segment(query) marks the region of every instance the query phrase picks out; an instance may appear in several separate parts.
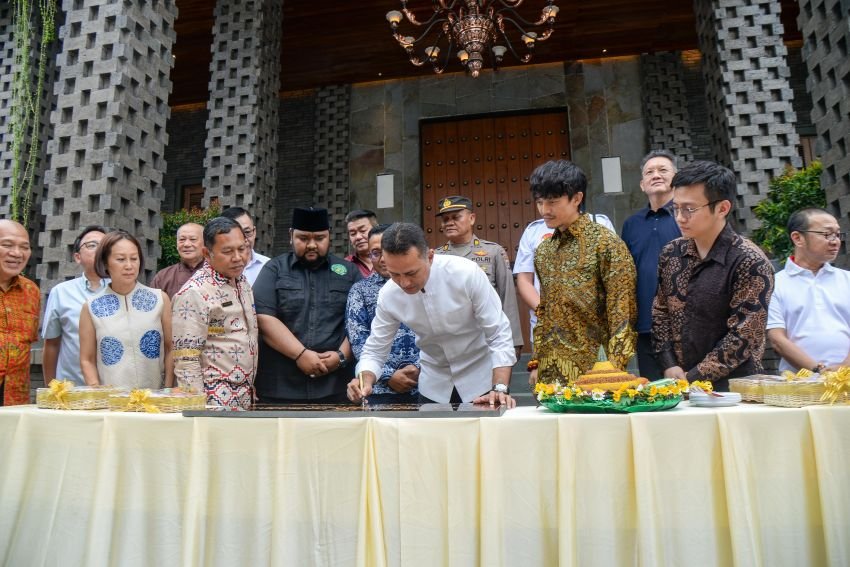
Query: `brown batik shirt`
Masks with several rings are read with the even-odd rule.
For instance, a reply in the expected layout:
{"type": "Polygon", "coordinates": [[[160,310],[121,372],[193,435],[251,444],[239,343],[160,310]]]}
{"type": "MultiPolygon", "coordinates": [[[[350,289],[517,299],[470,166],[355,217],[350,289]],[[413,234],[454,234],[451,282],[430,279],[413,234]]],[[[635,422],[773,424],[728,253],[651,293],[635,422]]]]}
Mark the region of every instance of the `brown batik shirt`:
{"type": "Polygon", "coordinates": [[[652,342],[656,357],[664,370],[678,365],[686,371],[688,380],[711,380],[717,390],[728,390],[728,378],[762,373],[761,359],[764,352],[768,303],[774,287],[774,271],[763,252],[753,243],[739,235],[727,224],[704,259],[700,259],[693,239],[680,238],[666,244],[659,258],[659,283],[652,310],[652,342]]]}

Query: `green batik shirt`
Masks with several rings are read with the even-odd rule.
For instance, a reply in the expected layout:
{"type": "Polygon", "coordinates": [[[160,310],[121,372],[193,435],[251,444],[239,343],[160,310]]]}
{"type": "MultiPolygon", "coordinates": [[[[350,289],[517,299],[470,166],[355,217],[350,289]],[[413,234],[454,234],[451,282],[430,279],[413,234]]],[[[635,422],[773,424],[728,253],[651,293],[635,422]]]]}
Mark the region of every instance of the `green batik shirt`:
{"type": "Polygon", "coordinates": [[[538,321],[534,331],[534,344],[539,363],[538,380],[548,383],[558,380],[571,382],[590,369],[597,360],[600,346],[604,346],[609,360],[619,369],[624,369],[635,352],[636,336],[634,329],[637,315],[636,300],[636,272],[633,260],[626,245],[615,233],[591,221],[587,214],[582,215],[563,232],[557,228],[552,237],[541,243],[537,249],[534,262],[541,289],[541,300],[537,311],[538,321]]]}

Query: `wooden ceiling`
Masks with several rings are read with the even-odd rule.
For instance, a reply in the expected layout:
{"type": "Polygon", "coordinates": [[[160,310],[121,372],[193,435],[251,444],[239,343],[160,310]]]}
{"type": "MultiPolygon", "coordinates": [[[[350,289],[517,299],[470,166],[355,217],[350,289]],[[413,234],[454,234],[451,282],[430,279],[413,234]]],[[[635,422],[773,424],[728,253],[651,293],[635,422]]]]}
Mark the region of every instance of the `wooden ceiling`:
{"type": "MultiPolygon", "coordinates": [[[[409,63],[405,54],[392,38],[385,17],[386,12],[399,7],[399,0],[333,0],[329,2],[314,0],[283,0],[281,72],[281,91],[292,91],[332,84],[346,84],[433,74],[430,66],[418,68],[409,63]]],[[[554,34],[548,41],[540,44],[532,62],[537,63],[638,54],[657,51],[695,49],[697,42],[692,2],[688,0],[556,0],[560,9],[554,34]]],[[[211,50],[214,0],[177,0],[179,15],[176,25],[177,39],[174,51],[176,57],[171,102],[174,106],[207,102],[211,50]]],[[[796,23],[799,8],[797,0],[781,0],[786,42],[800,39],[796,23]]],[[[544,4],[544,0],[527,0],[521,14],[529,18],[535,16],[544,4]]],[[[410,0],[407,6],[424,16],[432,2],[428,0],[410,0]]],[[[460,66],[453,62],[447,71],[460,71],[460,66]]],[[[505,59],[505,66],[516,64],[508,54],[505,59]]]]}

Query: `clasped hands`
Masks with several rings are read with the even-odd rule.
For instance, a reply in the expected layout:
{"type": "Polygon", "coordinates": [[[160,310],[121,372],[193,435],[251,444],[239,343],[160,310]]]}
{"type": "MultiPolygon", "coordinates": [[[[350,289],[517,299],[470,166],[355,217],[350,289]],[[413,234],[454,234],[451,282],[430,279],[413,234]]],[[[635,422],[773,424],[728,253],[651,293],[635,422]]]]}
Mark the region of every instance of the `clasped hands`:
{"type": "Polygon", "coordinates": [[[317,352],[309,349],[303,352],[296,360],[296,364],[300,371],[312,378],[326,375],[338,369],[340,364],[339,355],[334,351],[317,352]]]}

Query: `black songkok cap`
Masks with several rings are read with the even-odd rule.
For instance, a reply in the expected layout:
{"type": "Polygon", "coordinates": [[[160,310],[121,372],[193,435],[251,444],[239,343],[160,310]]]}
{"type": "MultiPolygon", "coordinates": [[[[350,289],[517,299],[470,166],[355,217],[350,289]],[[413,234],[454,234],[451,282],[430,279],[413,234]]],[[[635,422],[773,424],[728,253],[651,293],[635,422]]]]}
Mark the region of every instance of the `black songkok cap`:
{"type": "Polygon", "coordinates": [[[318,208],[311,207],[307,208],[293,208],[292,229],[300,230],[310,232],[318,232],[328,230],[330,228],[328,215],[328,211],[323,208],[318,208]]]}

